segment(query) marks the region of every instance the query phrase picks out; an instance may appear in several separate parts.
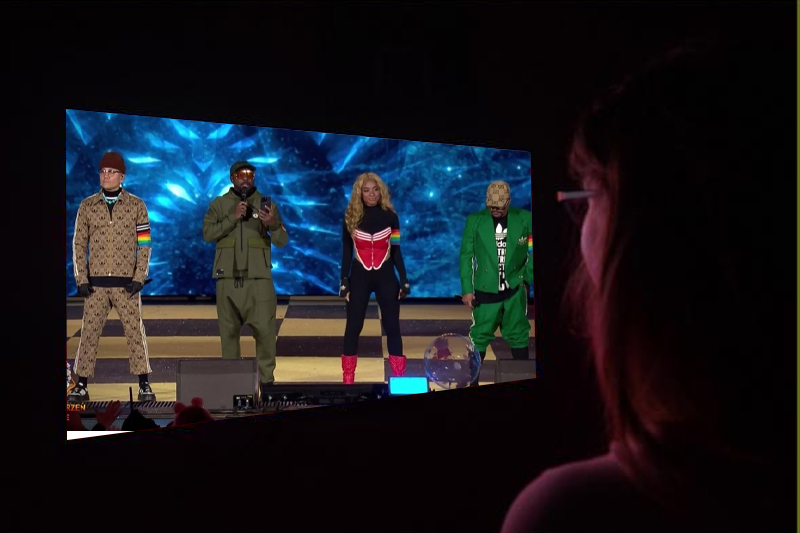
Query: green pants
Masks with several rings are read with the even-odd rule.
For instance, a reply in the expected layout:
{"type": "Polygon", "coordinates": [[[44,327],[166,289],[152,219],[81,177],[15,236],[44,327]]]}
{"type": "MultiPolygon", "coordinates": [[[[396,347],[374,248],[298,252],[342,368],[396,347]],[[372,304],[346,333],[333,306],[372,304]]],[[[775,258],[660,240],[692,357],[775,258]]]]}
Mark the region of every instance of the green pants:
{"type": "Polygon", "coordinates": [[[241,359],[240,339],[242,325],[246,324],[251,327],[255,341],[257,361],[261,383],[270,383],[274,381],[274,371],[276,364],[276,318],[277,300],[273,284],[271,279],[245,279],[241,280],[241,285],[237,286],[234,279],[218,279],[216,290],[217,296],[216,300],[221,343],[221,352],[224,359],[241,359]]]}
{"type": "Polygon", "coordinates": [[[524,285],[520,285],[516,293],[511,297],[503,301],[495,303],[483,303],[472,310],[473,324],[470,329],[470,338],[479,352],[485,352],[487,347],[495,337],[495,332],[499,326],[502,337],[508,342],[511,348],[527,348],[529,344],[529,337],[531,327],[527,317],[527,294],[524,285]]]}

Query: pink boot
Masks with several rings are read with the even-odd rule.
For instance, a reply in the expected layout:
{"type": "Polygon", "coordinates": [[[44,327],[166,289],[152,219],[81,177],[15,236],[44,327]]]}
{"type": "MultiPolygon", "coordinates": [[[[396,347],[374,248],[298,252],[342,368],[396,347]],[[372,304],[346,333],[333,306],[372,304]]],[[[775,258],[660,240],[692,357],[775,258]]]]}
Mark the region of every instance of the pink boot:
{"type": "Polygon", "coordinates": [[[406,356],[404,355],[400,356],[390,355],[389,360],[392,373],[392,376],[399,377],[403,377],[406,369],[406,356]]]}
{"type": "Polygon", "coordinates": [[[343,375],[343,384],[353,384],[354,382],[357,363],[357,355],[349,356],[343,355],[341,356],[343,375]]]}

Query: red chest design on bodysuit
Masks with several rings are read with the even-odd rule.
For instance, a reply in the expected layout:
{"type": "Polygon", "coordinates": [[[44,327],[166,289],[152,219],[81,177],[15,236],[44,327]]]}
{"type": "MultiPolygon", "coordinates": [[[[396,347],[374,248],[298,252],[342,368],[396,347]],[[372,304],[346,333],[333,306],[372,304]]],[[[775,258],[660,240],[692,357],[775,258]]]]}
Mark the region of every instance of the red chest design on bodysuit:
{"type": "Polygon", "coordinates": [[[379,269],[388,258],[390,254],[390,249],[391,227],[388,227],[374,234],[367,233],[359,230],[355,230],[352,237],[354,242],[355,255],[359,262],[368,270],[379,269]]]}

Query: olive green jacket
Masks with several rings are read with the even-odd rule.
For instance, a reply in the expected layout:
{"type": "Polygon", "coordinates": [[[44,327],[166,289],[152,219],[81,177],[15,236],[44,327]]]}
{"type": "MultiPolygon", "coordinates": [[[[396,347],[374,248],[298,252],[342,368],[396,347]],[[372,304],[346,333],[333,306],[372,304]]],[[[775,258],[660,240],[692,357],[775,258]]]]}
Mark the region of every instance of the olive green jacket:
{"type": "MultiPolygon", "coordinates": [[[[251,217],[243,221],[233,217],[235,206],[241,201],[238,195],[232,189],[212,201],[203,221],[203,237],[206,242],[216,242],[216,250],[212,273],[214,279],[245,277],[252,279],[272,279],[271,245],[282,247],[288,243],[289,237],[282,223],[277,205],[273,201],[271,207],[275,222],[267,229],[258,218],[251,217]]],[[[258,213],[262,194],[256,190],[247,200],[254,213],[258,213]]]]}

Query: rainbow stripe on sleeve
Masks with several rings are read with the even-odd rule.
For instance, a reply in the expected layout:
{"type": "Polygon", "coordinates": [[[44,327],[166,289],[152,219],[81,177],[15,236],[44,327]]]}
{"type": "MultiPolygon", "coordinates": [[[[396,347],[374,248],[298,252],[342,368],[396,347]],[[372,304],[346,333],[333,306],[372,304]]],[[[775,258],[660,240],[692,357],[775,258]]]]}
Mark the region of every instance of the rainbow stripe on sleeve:
{"type": "Polygon", "coordinates": [[[532,253],[532,235],[529,235],[527,241],[528,239],[528,253],[532,253]]]}
{"type": "Polygon", "coordinates": [[[136,231],[137,235],[138,246],[151,246],[150,223],[145,224],[137,225],[136,231]]]}
{"type": "Polygon", "coordinates": [[[391,233],[390,241],[392,245],[399,245],[400,241],[400,230],[398,229],[393,229],[391,233]]]}

